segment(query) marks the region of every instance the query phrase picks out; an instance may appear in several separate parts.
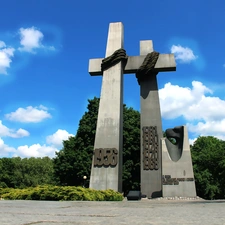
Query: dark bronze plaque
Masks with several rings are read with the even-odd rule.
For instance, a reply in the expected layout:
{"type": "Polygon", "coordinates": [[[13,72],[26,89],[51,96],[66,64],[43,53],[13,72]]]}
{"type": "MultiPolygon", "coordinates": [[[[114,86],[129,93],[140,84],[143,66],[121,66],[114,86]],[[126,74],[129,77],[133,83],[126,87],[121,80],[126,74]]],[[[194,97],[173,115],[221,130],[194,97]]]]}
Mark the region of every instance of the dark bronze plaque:
{"type": "Polygon", "coordinates": [[[95,149],[94,154],[94,166],[116,166],[117,164],[117,160],[118,150],[114,148],[98,148],[100,149],[95,149]]]}
{"type": "Polygon", "coordinates": [[[143,138],[143,169],[146,170],[158,170],[159,168],[159,159],[158,155],[159,151],[159,144],[158,140],[157,127],[155,126],[145,126],[142,128],[143,138]]]}

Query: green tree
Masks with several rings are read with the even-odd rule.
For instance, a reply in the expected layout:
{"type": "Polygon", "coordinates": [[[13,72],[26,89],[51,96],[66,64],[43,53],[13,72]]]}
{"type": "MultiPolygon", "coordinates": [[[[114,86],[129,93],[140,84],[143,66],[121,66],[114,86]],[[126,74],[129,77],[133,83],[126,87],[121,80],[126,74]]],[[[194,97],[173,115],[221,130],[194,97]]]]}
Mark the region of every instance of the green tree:
{"type": "Polygon", "coordinates": [[[123,134],[123,190],[125,194],[126,195],[129,190],[140,190],[140,113],[132,108],[129,108],[124,105],[124,113],[123,134]]]}
{"type": "Polygon", "coordinates": [[[79,185],[83,185],[83,176],[87,176],[88,180],[87,181],[88,183],[90,176],[91,162],[93,153],[93,149],[97,119],[98,112],[99,98],[95,98],[92,100],[88,100],[89,104],[88,105],[88,110],[82,117],[79,123],[79,127],[77,133],[75,137],[70,137],[69,140],[63,141],[63,149],[56,153],[56,157],[53,159],[54,165],[54,170],[56,178],[58,179],[61,185],[73,185],[77,186],[79,185]]]}
{"type": "Polygon", "coordinates": [[[0,159],[0,186],[5,187],[21,188],[40,185],[43,184],[54,184],[56,183],[53,176],[53,164],[52,160],[48,157],[38,158],[33,158],[35,157],[21,159],[20,157],[14,157],[12,158],[4,158],[0,159]]]}
{"type": "Polygon", "coordinates": [[[196,183],[197,195],[205,199],[220,199],[225,197],[225,188],[224,190],[225,184],[225,142],[209,135],[208,137],[200,137],[196,140],[191,148],[192,158],[193,162],[193,166],[196,183]]]}
{"type": "MultiPolygon", "coordinates": [[[[54,163],[55,176],[59,179],[61,185],[83,185],[83,176],[87,176],[87,181],[86,185],[88,186],[90,175],[94,144],[96,126],[97,122],[98,109],[99,103],[99,98],[95,98],[88,101],[88,110],[83,116],[80,121],[76,136],[72,137],[68,140],[63,142],[63,149],[57,153],[53,161],[54,163]]],[[[140,116],[139,112],[131,108],[127,108],[124,104],[124,110],[123,157],[123,182],[124,192],[133,189],[138,189],[140,182],[140,127],[140,116]]]]}
{"type": "Polygon", "coordinates": [[[3,187],[14,187],[13,181],[14,177],[14,164],[11,158],[1,158],[0,161],[0,185],[3,187]]]}

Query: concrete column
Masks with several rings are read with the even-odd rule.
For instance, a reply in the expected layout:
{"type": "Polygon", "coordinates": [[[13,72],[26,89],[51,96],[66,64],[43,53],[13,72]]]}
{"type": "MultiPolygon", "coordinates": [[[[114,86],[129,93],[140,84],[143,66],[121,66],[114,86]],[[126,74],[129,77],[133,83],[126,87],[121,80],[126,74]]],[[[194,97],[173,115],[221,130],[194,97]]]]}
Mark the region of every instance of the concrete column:
{"type": "MultiPolygon", "coordinates": [[[[163,136],[162,131],[162,127],[160,107],[158,91],[157,78],[156,79],[157,74],[155,73],[140,81],[140,91],[141,113],[141,152],[140,150],[141,158],[141,192],[149,198],[162,197],[162,162],[161,164],[162,159],[160,143],[160,140],[163,136]],[[144,161],[145,155],[144,157],[143,153],[146,147],[150,150],[147,150],[149,158],[153,157],[153,164],[148,167],[144,165],[144,161]],[[146,133],[142,129],[145,127],[149,127],[150,131],[146,133]],[[148,139],[148,147],[142,145],[146,145],[146,141],[144,141],[144,137],[148,139]],[[153,147],[155,152],[155,153],[150,152],[153,147]],[[155,161],[158,165],[153,165],[155,161]]],[[[140,55],[146,55],[153,51],[153,46],[152,41],[140,41],[140,55]]]]}
{"type": "MultiPolygon", "coordinates": [[[[105,160],[101,166],[94,164],[95,156],[93,156],[90,183],[90,188],[101,190],[111,189],[122,192],[122,156],[123,144],[122,140],[123,134],[123,66],[121,62],[103,72],[102,85],[99,109],[98,113],[98,117],[95,140],[94,147],[94,151],[99,151],[102,158],[101,162],[105,160]],[[107,165],[107,163],[112,154],[114,154],[114,165],[107,165]]],[[[106,58],[115,52],[114,51],[123,47],[124,32],[122,23],[110,23],[109,28],[106,52],[106,58]]]]}

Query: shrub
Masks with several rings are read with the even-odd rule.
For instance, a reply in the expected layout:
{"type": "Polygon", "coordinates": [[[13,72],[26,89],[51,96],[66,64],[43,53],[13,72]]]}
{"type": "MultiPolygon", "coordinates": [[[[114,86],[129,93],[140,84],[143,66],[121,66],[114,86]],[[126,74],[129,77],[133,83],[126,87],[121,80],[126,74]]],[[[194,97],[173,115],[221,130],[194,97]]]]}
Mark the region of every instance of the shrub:
{"type": "Polygon", "coordinates": [[[120,193],[112,190],[99,191],[87,188],[70,186],[38,186],[36,187],[31,187],[23,189],[4,188],[0,188],[0,196],[5,199],[12,200],[41,200],[64,201],[68,201],[66,200],[73,201],[122,201],[124,196],[120,193]]]}

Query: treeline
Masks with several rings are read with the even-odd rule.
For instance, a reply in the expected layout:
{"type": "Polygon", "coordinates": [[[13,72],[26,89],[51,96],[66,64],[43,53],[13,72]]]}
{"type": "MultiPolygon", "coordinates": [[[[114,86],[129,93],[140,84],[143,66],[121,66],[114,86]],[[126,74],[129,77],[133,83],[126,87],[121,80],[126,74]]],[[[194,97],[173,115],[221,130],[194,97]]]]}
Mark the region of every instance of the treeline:
{"type": "MultiPolygon", "coordinates": [[[[63,142],[63,148],[57,153],[55,158],[51,159],[47,157],[41,158],[26,158],[22,159],[18,157],[14,158],[0,158],[0,187],[23,188],[46,184],[66,186],[84,186],[88,188],[91,169],[91,165],[98,111],[99,99],[95,98],[88,101],[87,111],[83,116],[80,121],[76,136],[68,138],[70,139],[63,142]],[[87,177],[86,181],[83,177],[87,177]]],[[[225,198],[225,142],[214,137],[199,137],[191,147],[192,158],[197,191],[197,195],[205,199],[220,199],[225,198]]],[[[139,190],[140,186],[140,113],[137,111],[124,105],[124,118],[123,141],[123,191],[125,194],[130,190],[139,190]]]]}
{"type": "Polygon", "coordinates": [[[51,184],[55,184],[57,183],[57,179],[54,175],[53,162],[53,160],[48,157],[38,158],[30,157],[32,158],[25,158],[21,159],[20,157],[15,157],[13,158],[0,158],[0,187],[18,188],[33,187],[38,186],[36,185],[51,184]]]}
{"type": "Polygon", "coordinates": [[[191,148],[192,157],[194,173],[197,193],[197,195],[205,199],[225,199],[225,141],[216,138],[211,136],[206,137],[200,137],[196,140],[191,148]]]}

